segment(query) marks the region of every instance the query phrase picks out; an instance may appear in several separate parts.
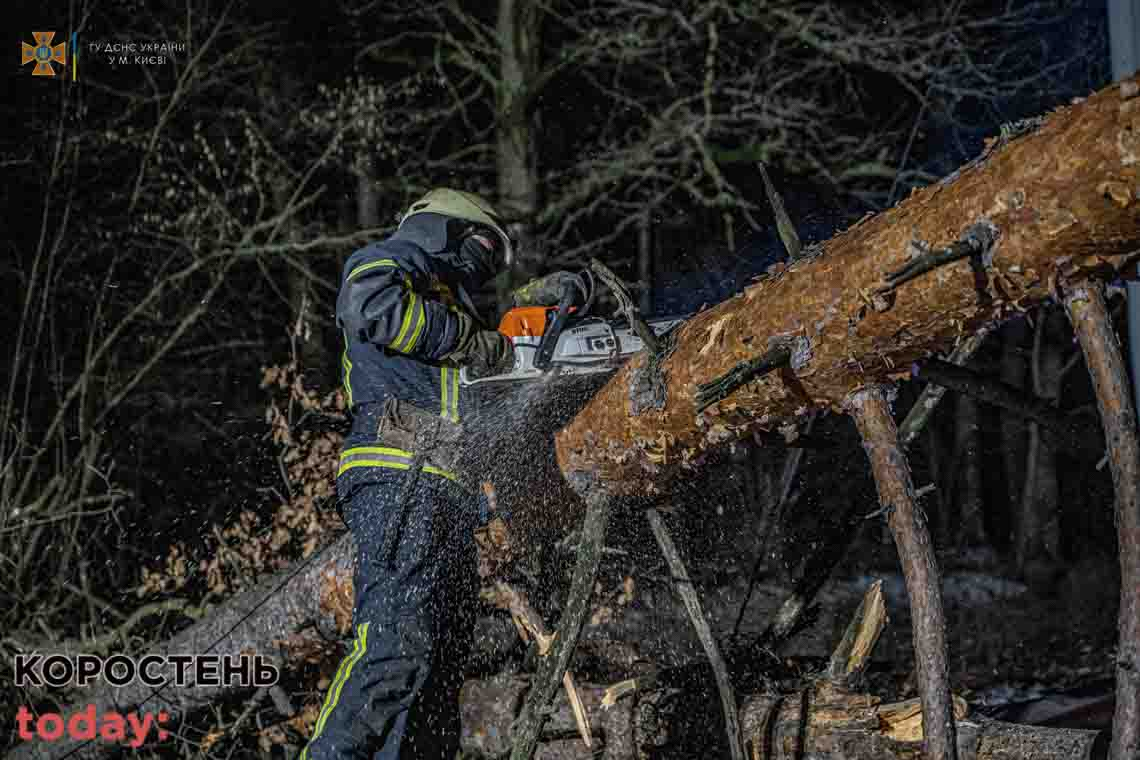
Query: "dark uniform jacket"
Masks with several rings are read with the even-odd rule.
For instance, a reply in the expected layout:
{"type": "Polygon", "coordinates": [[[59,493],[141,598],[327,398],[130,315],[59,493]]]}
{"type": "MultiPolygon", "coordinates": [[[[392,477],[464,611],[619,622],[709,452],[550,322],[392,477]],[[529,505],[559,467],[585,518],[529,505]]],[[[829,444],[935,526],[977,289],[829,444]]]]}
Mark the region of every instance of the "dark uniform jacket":
{"type": "MultiPolygon", "coordinates": [[[[456,349],[460,331],[459,312],[464,312],[479,322],[467,293],[481,283],[455,252],[442,251],[428,252],[417,241],[414,226],[409,232],[402,227],[391,237],[358,250],[349,257],[343,273],[337,303],[337,321],[343,332],[342,376],[347,399],[357,420],[341,461],[340,475],[351,466],[387,466],[405,470],[413,452],[396,446],[368,446],[375,420],[386,403],[394,399],[452,423],[460,423],[478,407],[478,390],[459,387],[459,367],[443,358],[456,349]]],[[[447,475],[431,465],[424,471],[447,475]]]]}

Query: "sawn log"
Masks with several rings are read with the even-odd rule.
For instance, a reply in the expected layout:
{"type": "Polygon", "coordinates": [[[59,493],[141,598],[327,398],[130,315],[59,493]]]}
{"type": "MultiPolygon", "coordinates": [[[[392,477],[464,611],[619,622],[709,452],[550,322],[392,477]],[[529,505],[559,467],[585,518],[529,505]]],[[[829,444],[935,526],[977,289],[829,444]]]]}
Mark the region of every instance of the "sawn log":
{"type": "Polygon", "coordinates": [[[557,437],[558,465],[571,482],[596,482],[617,495],[656,494],[683,470],[697,466],[705,450],[758,429],[780,429],[819,407],[838,411],[849,392],[870,383],[906,378],[912,362],[951,349],[982,326],[1006,319],[1054,296],[1056,278],[1069,272],[1111,277],[1140,245],[1140,79],[1131,79],[1054,112],[992,141],[982,156],[940,182],[921,189],[893,208],[862,220],[773,276],[758,281],[738,296],[694,316],[679,328],[653,382],[666,388],[664,403],[645,401],[646,373],[654,371],[643,352],[628,362],[557,437]],[[697,388],[766,353],[783,341],[793,346],[791,367],[755,379],[698,415],[693,399],[697,388]],[[978,229],[995,239],[986,251],[938,266],[894,288],[890,275],[919,259],[944,260],[946,251],[959,256],[978,229]]]}

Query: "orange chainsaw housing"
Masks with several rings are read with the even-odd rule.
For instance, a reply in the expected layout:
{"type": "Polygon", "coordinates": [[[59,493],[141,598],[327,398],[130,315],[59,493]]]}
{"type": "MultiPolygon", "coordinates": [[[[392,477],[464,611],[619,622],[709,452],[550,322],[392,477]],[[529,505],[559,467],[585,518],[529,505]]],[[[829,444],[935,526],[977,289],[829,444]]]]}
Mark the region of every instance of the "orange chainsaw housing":
{"type": "MultiPolygon", "coordinates": [[[[533,306],[531,307],[516,307],[509,310],[502,317],[498,328],[499,332],[510,338],[527,337],[542,337],[549,322],[558,311],[557,307],[545,306],[533,306]]],[[[572,314],[578,311],[578,307],[571,307],[568,313],[572,314]]]]}
{"type": "Polygon", "coordinates": [[[498,331],[509,338],[525,337],[540,337],[544,334],[547,323],[547,312],[551,308],[543,306],[535,306],[531,307],[518,307],[508,310],[501,319],[498,331]]]}

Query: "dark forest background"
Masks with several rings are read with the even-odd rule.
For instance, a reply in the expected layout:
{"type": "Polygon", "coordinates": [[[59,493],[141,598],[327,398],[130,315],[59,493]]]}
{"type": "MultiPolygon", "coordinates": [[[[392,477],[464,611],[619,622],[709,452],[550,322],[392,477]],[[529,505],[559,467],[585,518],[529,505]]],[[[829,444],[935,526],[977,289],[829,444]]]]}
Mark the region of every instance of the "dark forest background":
{"type": "MultiPolygon", "coordinates": [[[[781,249],[756,162],[768,166],[804,239],[820,240],[970,160],[1004,125],[1085,95],[1110,81],[1105,3],[965,0],[859,2],[423,0],[71,2],[5,4],[0,262],[0,323],[6,348],[0,371],[0,641],[11,650],[79,639],[98,651],[131,650],[168,634],[259,576],[309,554],[337,524],[329,478],[346,411],[337,393],[341,344],[332,316],[340,265],[354,249],[393,230],[398,214],[421,193],[441,183],[482,193],[498,203],[522,244],[523,260],[478,296],[489,314],[522,279],[598,256],[633,283],[651,314],[684,314],[722,300],[764,271],[781,249]],[[42,28],[79,36],[78,76],[32,77],[17,59],[20,43],[42,28]],[[161,64],[110,63],[87,44],[119,41],[184,43],[161,64]]],[[[1085,578],[1114,613],[1112,495],[1091,389],[1064,313],[1052,305],[1026,314],[990,337],[970,366],[1045,399],[1083,423],[1064,439],[964,396],[948,395],[913,460],[943,564],[1012,577],[1047,595],[1085,578]]],[[[704,552],[712,572],[794,576],[807,548],[875,504],[874,487],[852,428],[844,420],[819,418],[814,430],[834,448],[775,454],[745,441],[671,500],[685,524],[686,551],[704,552]]],[[[868,522],[859,566],[893,562],[885,531],[868,522]]],[[[895,410],[903,413],[921,388],[904,384],[895,410]]],[[[4,700],[29,700],[5,685],[4,700]]]]}

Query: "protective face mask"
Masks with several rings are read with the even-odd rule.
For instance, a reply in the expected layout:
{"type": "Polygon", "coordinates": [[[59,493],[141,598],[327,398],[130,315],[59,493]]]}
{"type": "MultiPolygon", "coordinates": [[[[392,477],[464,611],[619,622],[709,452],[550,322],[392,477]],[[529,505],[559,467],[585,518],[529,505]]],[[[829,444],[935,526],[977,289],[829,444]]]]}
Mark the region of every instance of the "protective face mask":
{"type": "Polygon", "coordinates": [[[466,236],[459,245],[459,257],[461,266],[481,283],[495,276],[497,269],[496,240],[488,234],[480,232],[466,236]]]}

